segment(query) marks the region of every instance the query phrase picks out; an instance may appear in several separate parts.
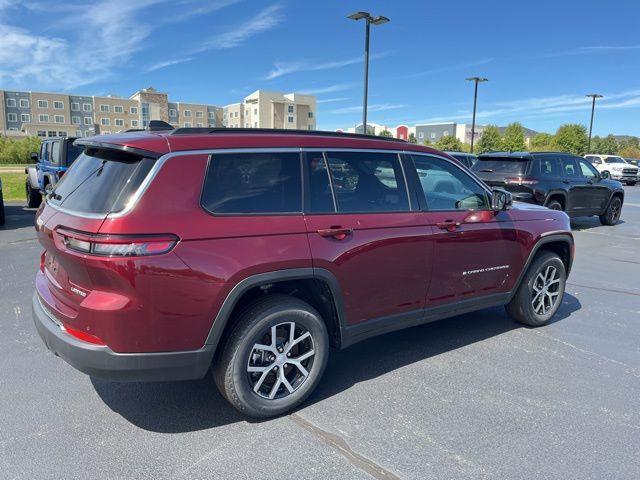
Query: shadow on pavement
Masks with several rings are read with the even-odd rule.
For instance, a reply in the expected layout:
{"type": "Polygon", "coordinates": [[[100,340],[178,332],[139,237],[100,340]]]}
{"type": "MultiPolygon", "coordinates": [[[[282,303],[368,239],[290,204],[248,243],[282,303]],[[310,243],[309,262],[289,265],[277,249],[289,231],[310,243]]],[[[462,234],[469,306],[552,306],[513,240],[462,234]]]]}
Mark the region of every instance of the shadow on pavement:
{"type": "Polygon", "coordinates": [[[25,205],[13,203],[5,204],[5,225],[0,226],[0,231],[5,230],[9,230],[31,226],[33,226],[35,221],[34,218],[37,209],[27,208],[25,205]]]}
{"type": "MultiPolygon", "coordinates": [[[[574,231],[582,231],[600,227],[611,228],[602,224],[597,216],[591,217],[577,217],[571,218],[571,229],[574,231]]],[[[621,225],[626,223],[622,218],[614,226],[621,225]]]]}
{"type": "MultiPolygon", "coordinates": [[[[367,340],[342,351],[332,351],[323,378],[315,392],[301,407],[327,399],[355,385],[388,373],[403,367],[522,327],[508,318],[503,308],[492,308],[384,335],[367,340]]],[[[107,406],[133,424],[143,429],[161,433],[173,433],[203,430],[241,421],[254,421],[237,413],[219,393],[209,374],[205,379],[197,381],[166,383],[115,383],[94,378],[90,379],[96,391],[107,406]]],[[[582,307],[576,296],[565,293],[563,304],[554,318],[553,323],[563,320],[582,307]]]]}

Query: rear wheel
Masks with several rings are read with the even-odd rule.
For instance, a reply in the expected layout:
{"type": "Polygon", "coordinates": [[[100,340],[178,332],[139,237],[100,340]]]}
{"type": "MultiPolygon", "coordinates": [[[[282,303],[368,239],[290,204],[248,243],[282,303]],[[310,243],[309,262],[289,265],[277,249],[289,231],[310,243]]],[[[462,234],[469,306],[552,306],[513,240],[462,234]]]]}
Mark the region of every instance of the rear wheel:
{"type": "Polygon", "coordinates": [[[317,385],[325,368],[329,349],[329,342],[326,327],[318,312],[308,304],[298,299],[282,295],[273,295],[258,300],[242,311],[213,368],[213,375],[219,390],[237,410],[250,416],[262,418],[279,415],[289,411],[304,401],[317,385]]]}
{"type": "Polygon", "coordinates": [[[562,301],[566,282],[566,270],[564,264],[558,255],[552,252],[544,251],[537,255],[527,271],[514,297],[506,306],[507,313],[515,320],[526,325],[535,327],[544,325],[551,319],[558,309],[562,301]]]}
{"type": "Polygon", "coordinates": [[[600,222],[604,225],[613,226],[619,221],[621,213],[622,206],[622,202],[619,196],[615,196],[611,201],[607,209],[603,214],[599,216],[600,222]]]}
{"type": "Polygon", "coordinates": [[[561,211],[564,209],[563,208],[560,202],[556,200],[551,200],[547,205],[547,207],[553,210],[557,210],[561,211]]]}
{"type": "Polygon", "coordinates": [[[28,179],[26,182],[26,190],[27,204],[29,208],[37,208],[41,204],[42,198],[40,191],[32,188],[31,183],[28,179]]]}

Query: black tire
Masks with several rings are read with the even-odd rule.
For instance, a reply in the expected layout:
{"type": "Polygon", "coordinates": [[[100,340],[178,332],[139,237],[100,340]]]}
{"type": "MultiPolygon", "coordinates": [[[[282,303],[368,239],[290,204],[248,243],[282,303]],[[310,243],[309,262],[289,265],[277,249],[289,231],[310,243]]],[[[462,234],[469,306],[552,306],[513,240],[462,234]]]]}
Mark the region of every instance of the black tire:
{"type": "Polygon", "coordinates": [[[561,211],[564,209],[563,208],[560,202],[556,200],[552,200],[547,204],[547,208],[549,208],[553,210],[557,210],[561,211]]]}
{"type": "MultiPolygon", "coordinates": [[[[506,306],[507,313],[515,320],[528,326],[535,327],[546,325],[561,305],[566,283],[566,270],[564,264],[558,255],[552,252],[542,251],[537,254],[527,271],[516,293],[512,299],[506,306]],[[537,312],[533,304],[538,297],[534,290],[534,286],[540,290],[539,275],[544,275],[548,268],[553,268],[557,273],[558,283],[549,286],[547,290],[554,298],[548,310],[537,312]]],[[[546,301],[543,296],[542,301],[546,301]]]]}
{"type": "Polygon", "coordinates": [[[604,225],[613,226],[619,221],[621,213],[622,205],[622,201],[619,196],[615,196],[611,200],[607,209],[603,214],[599,216],[600,222],[604,225]]]}
{"type": "MultiPolygon", "coordinates": [[[[254,302],[240,312],[233,329],[222,347],[222,351],[214,362],[212,373],[219,390],[238,411],[251,417],[264,418],[280,415],[291,410],[304,401],[317,385],[326,365],[329,349],[329,341],[326,326],[318,312],[305,302],[296,298],[283,295],[269,295],[254,302]],[[310,334],[305,341],[315,353],[305,365],[305,370],[309,374],[296,384],[287,378],[288,385],[295,385],[295,390],[288,391],[285,384],[275,387],[279,373],[284,372],[285,378],[303,374],[300,370],[290,364],[285,363],[278,366],[278,362],[286,362],[285,351],[263,363],[257,368],[264,368],[268,373],[249,373],[248,370],[259,352],[266,353],[263,349],[254,349],[257,344],[269,346],[278,342],[265,343],[266,336],[271,339],[272,326],[277,326],[277,332],[287,332],[286,326],[290,322],[295,322],[296,327],[310,334]],[[270,392],[275,388],[280,394],[269,400],[264,392],[255,393],[254,388],[259,382],[270,392]],[[268,380],[273,383],[271,389],[268,380]]],[[[276,337],[280,340],[280,335],[276,332],[276,337]]],[[[283,346],[287,349],[288,342],[283,346]]]]}
{"type": "Polygon", "coordinates": [[[4,225],[5,223],[5,216],[4,203],[2,191],[0,189],[0,226],[4,225]]]}
{"type": "Polygon", "coordinates": [[[30,208],[35,208],[39,207],[42,200],[42,196],[39,190],[32,189],[29,179],[26,182],[26,187],[27,206],[30,208]]]}

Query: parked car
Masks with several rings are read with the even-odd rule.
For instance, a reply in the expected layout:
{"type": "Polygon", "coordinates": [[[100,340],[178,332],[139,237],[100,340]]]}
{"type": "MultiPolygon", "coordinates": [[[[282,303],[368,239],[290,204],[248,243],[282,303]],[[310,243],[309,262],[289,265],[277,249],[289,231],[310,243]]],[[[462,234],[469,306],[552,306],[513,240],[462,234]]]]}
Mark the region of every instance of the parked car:
{"type": "Polygon", "coordinates": [[[4,202],[2,186],[2,181],[0,178],[0,225],[4,225],[5,223],[5,217],[4,202]]]}
{"type": "Polygon", "coordinates": [[[587,155],[583,158],[587,159],[600,173],[607,172],[611,178],[627,183],[627,185],[635,185],[638,180],[638,167],[629,163],[622,157],[613,155],[587,155]]]}
{"type": "Polygon", "coordinates": [[[37,234],[43,249],[32,306],[36,327],[48,349],[88,375],[123,381],[198,379],[211,372],[220,391],[236,409],[255,418],[283,414],[302,402],[319,384],[331,347],[344,348],[369,337],[492,306],[504,305],[513,319],[533,327],[547,324],[561,303],[575,248],[567,214],[533,205],[512,205],[509,192],[490,189],[465,168],[438,151],[398,140],[341,133],[238,129],[178,129],[170,133],[128,133],[75,141],[86,148],[36,213],[37,234]],[[427,189],[419,178],[431,178],[427,189]]]}
{"type": "Polygon", "coordinates": [[[471,168],[473,164],[477,162],[478,158],[475,154],[460,152],[446,151],[446,153],[454,158],[464,165],[468,168],[471,168]]]}
{"type": "Polygon", "coordinates": [[[479,160],[471,169],[490,187],[504,188],[512,193],[515,200],[546,206],[551,209],[564,211],[571,217],[598,215],[603,225],[615,225],[619,220],[624,200],[624,189],[620,182],[609,179],[606,172],[600,173],[584,158],[566,153],[546,152],[534,153],[524,152],[504,153],[479,154],[479,160]]]}
{"type": "Polygon", "coordinates": [[[640,181],[640,159],[636,158],[626,158],[625,156],[624,160],[628,163],[637,167],[638,167],[638,181],[640,181]]]}
{"type": "Polygon", "coordinates": [[[36,163],[25,168],[25,172],[27,176],[25,188],[28,206],[34,208],[39,206],[41,202],[43,193],[46,194],[50,193],[53,188],[69,167],[78,156],[82,152],[83,148],[74,146],[75,137],[48,138],[42,142],[40,151],[31,153],[31,159],[36,163]]]}

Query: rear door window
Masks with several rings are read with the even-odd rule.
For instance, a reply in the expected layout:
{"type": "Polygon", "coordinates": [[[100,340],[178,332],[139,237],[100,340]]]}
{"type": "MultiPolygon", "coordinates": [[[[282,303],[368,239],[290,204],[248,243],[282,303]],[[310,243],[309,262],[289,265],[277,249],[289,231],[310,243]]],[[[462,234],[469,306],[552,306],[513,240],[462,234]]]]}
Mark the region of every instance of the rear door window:
{"type": "Polygon", "coordinates": [[[561,156],[561,163],[563,171],[563,176],[570,178],[578,178],[582,177],[582,175],[574,158],[567,156],[561,156]]]}
{"type": "Polygon", "coordinates": [[[89,149],[82,153],[56,186],[49,200],[50,203],[81,213],[106,214],[124,209],[131,197],[138,189],[154,164],[155,160],[119,151],[89,149]]]}
{"type": "Polygon", "coordinates": [[[538,161],[540,166],[540,172],[541,176],[546,177],[563,177],[563,171],[561,163],[559,158],[554,156],[545,156],[538,157],[538,161]]]}
{"type": "Polygon", "coordinates": [[[326,162],[330,172],[331,186],[334,194],[338,212],[342,213],[377,212],[397,212],[410,210],[406,186],[398,155],[390,153],[364,152],[348,152],[326,152],[326,162]]]}
{"type": "Polygon", "coordinates": [[[472,170],[485,173],[494,173],[516,175],[523,175],[527,173],[529,163],[528,159],[523,159],[511,157],[480,157],[476,163],[472,166],[472,170]]]}
{"type": "Polygon", "coordinates": [[[257,153],[215,154],[211,157],[201,201],[203,208],[212,213],[227,214],[251,214],[302,213],[301,161],[299,153],[291,152],[257,153]]]}

